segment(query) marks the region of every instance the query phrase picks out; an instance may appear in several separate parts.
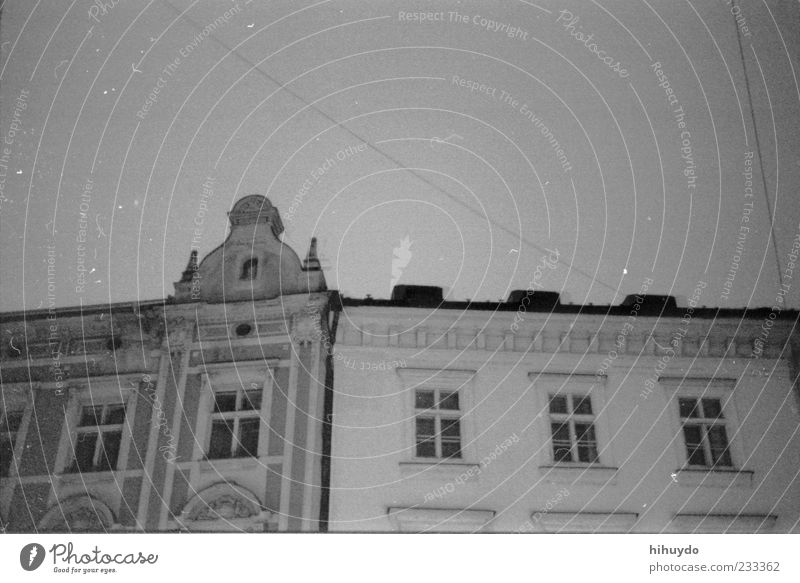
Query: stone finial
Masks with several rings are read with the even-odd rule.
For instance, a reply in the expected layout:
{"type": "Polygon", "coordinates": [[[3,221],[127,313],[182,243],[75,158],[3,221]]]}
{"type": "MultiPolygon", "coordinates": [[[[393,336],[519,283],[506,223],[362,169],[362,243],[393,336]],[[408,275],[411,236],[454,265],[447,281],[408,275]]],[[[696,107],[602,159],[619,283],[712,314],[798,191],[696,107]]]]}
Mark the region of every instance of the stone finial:
{"type": "Polygon", "coordinates": [[[321,270],[321,264],[317,254],[317,237],[312,237],[309,249],[306,257],[303,263],[303,271],[316,270],[321,270]]]}
{"type": "Polygon", "coordinates": [[[197,260],[198,254],[197,250],[192,250],[190,256],[189,260],[185,269],[182,274],[180,282],[182,283],[191,282],[193,278],[194,273],[198,271],[198,262],[197,260]]]}
{"type": "Polygon", "coordinates": [[[254,194],[246,196],[238,201],[229,213],[229,219],[232,226],[249,225],[259,223],[266,223],[270,225],[273,233],[277,239],[284,230],[277,207],[276,209],[267,198],[261,195],[254,194]]]}

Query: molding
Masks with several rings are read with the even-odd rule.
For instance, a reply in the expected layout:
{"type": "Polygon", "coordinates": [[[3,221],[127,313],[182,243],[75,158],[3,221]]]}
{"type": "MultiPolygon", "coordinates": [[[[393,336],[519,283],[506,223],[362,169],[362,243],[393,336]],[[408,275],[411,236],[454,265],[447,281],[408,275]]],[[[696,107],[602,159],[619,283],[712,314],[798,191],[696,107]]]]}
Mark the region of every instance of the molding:
{"type": "Polygon", "coordinates": [[[627,533],[631,531],[638,519],[638,513],[618,512],[605,513],[601,512],[557,512],[543,510],[531,513],[532,524],[538,524],[543,532],[556,533],[627,533]]]}
{"type": "Polygon", "coordinates": [[[396,368],[397,373],[407,387],[422,388],[435,388],[455,390],[459,389],[463,387],[472,380],[476,372],[475,370],[451,369],[443,369],[433,367],[429,368],[396,368]]]}
{"type": "Polygon", "coordinates": [[[407,507],[389,507],[387,514],[394,530],[401,532],[456,532],[469,533],[483,530],[494,517],[496,512],[492,510],[454,509],[407,507]]]}
{"type": "Polygon", "coordinates": [[[448,479],[454,479],[467,472],[469,477],[463,481],[478,481],[481,467],[478,463],[443,461],[401,461],[399,465],[400,472],[403,477],[408,477],[427,478],[439,480],[443,478],[448,479]],[[475,474],[475,469],[480,470],[475,474]]]}
{"type": "Polygon", "coordinates": [[[777,519],[777,515],[745,514],[688,514],[678,514],[669,522],[669,531],[681,533],[700,534],[715,534],[719,533],[734,534],[773,533],[777,519]]]}
{"type": "Polygon", "coordinates": [[[587,484],[599,485],[612,484],[616,484],[616,480],[619,468],[610,466],[592,465],[571,465],[564,464],[560,465],[542,465],[538,467],[545,481],[555,483],[567,483],[576,485],[587,484]]]}
{"type": "Polygon", "coordinates": [[[705,469],[684,468],[676,470],[678,484],[684,486],[690,486],[695,487],[700,486],[722,488],[744,488],[753,489],[754,472],[751,470],[717,470],[705,469]]]}

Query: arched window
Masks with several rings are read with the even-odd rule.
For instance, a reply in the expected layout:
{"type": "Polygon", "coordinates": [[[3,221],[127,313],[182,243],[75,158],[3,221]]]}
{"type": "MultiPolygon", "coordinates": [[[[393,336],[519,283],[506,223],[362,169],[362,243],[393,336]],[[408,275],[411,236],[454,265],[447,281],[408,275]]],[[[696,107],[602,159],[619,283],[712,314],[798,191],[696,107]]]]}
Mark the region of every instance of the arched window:
{"type": "Polygon", "coordinates": [[[251,258],[243,263],[240,278],[242,280],[254,280],[257,278],[258,268],[258,258],[251,258]]]}

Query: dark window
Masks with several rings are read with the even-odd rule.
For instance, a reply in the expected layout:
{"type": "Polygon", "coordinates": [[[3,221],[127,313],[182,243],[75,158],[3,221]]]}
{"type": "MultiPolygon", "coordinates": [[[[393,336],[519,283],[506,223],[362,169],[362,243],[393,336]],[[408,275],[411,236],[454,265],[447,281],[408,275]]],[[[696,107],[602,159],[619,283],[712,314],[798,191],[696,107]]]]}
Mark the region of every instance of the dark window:
{"type": "Polygon", "coordinates": [[[252,389],[244,390],[240,388],[235,391],[222,391],[214,393],[214,405],[211,417],[211,433],[207,458],[214,459],[241,457],[257,457],[261,416],[262,389],[252,389]]]}
{"type": "Polygon", "coordinates": [[[598,447],[594,424],[594,416],[590,396],[573,394],[567,395],[549,395],[549,407],[553,454],[554,463],[594,463],[598,461],[598,447]]]}
{"type": "Polygon", "coordinates": [[[0,411],[0,477],[6,477],[9,475],[11,466],[14,456],[14,447],[17,439],[17,435],[22,421],[23,411],[0,411]]]}
{"type": "Polygon", "coordinates": [[[727,434],[726,421],[724,417],[720,398],[686,398],[680,397],[678,401],[684,439],[687,455],[687,462],[689,466],[718,467],[732,467],[733,465],[727,434]]]}
{"type": "Polygon", "coordinates": [[[415,451],[417,457],[430,458],[461,458],[461,434],[459,397],[458,392],[435,390],[416,390],[415,395],[415,406],[417,413],[415,420],[415,451]]]}
{"type": "Polygon", "coordinates": [[[73,461],[67,471],[72,472],[92,472],[116,470],[122,438],[122,428],[125,418],[125,404],[109,404],[107,405],[89,405],[82,408],[75,441],[73,445],[73,461]]]}
{"type": "Polygon", "coordinates": [[[241,271],[240,280],[256,280],[258,273],[258,258],[250,258],[243,263],[241,271]]]}

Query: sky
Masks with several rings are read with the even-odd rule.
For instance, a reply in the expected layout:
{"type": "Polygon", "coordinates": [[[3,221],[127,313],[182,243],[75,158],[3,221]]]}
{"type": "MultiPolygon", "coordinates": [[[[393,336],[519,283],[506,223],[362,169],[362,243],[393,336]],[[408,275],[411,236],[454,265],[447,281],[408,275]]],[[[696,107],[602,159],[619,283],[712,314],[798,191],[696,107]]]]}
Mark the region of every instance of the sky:
{"type": "Polygon", "coordinates": [[[353,297],[389,298],[392,283],[442,286],[449,299],[498,300],[528,286],[562,293],[562,302],[616,304],[648,283],[649,293],[674,295],[682,305],[702,283],[700,306],[773,306],[782,284],[789,308],[800,308],[800,270],[790,271],[800,234],[800,88],[800,10],[796,2],[661,1],[653,0],[459,2],[449,1],[192,2],[188,0],[98,2],[4,1],[0,23],[0,311],[158,299],[172,294],[194,244],[202,256],[220,244],[228,230],[227,212],[242,195],[262,193],[280,210],[286,230],[282,237],[302,258],[316,235],[328,286],[353,297]]]}

